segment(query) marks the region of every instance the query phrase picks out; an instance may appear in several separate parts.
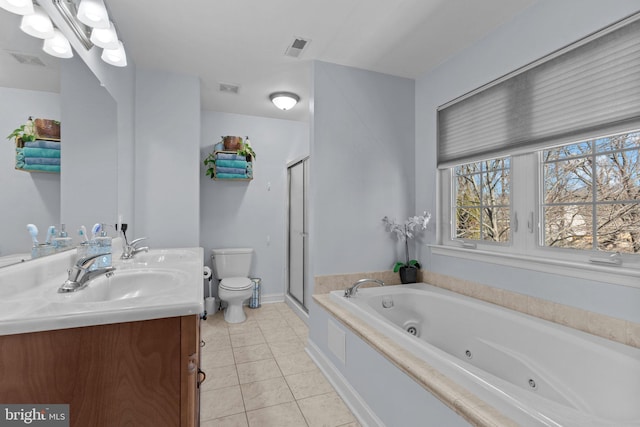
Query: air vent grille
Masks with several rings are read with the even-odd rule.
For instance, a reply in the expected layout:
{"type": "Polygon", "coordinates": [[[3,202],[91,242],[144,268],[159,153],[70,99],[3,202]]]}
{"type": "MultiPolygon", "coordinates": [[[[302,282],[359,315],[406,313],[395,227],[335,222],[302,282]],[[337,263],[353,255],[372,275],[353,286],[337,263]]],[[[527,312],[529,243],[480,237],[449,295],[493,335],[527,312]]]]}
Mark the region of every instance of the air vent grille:
{"type": "Polygon", "coordinates": [[[219,91],[225,93],[237,94],[239,90],[239,86],[234,84],[226,83],[220,83],[219,86],[219,91]]]}
{"type": "Polygon", "coordinates": [[[46,65],[39,57],[31,55],[13,52],[9,52],[10,55],[20,63],[26,65],[31,65],[35,66],[46,67],[46,65]]]}
{"type": "Polygon", "coordinates": [[[285,56],[297,58],[301,55],[303,51],[308,45],[310,41],[309,39],[305,39],[300,37],[295,37],[293,41],[285,51],[285,56]]]}

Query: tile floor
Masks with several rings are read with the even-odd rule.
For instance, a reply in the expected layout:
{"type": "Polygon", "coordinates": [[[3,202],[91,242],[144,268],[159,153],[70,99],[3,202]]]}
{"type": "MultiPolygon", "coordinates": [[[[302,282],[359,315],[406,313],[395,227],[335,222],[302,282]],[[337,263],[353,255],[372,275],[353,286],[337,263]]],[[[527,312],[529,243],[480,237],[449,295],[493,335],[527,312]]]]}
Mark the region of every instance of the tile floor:
{"type": "Polygon", "coordinates": [[[305,351],[305,347],[308,331],[303,321],[284,303],[263,304],[259,309],[244,308],[248,319],[242,324],[226,324],[221,311],[202,322],[201,335],[206,344],[202,349],[201,366],[208,376],[201,387],[201,427],[356,427],[360,426],[344,403],[305,351]]]}

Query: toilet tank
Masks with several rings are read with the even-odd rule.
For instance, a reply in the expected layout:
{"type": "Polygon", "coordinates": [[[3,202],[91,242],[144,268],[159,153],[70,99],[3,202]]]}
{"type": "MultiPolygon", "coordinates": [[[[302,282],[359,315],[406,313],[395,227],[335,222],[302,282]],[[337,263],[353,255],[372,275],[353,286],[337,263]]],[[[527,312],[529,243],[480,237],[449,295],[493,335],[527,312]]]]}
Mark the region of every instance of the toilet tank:
{"type": "Polygon", "coordinates": [[[250,269],[253,250],[252,248],[225,248],[221,249],[212,249],[212,260],[214,276],[218,279],[222,279],[230,277],[248,277],[250,269]]]}

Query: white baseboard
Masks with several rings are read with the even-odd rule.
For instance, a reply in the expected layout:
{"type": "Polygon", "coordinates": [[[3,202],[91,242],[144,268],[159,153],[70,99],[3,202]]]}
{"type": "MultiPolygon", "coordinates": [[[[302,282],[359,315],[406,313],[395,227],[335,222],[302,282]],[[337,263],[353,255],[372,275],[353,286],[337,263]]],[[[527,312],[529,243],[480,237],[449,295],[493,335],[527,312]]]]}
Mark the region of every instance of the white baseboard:
{"type": "Polygon", "coordinates": [[[306,351],[340,396],[363,427],[385,427],[384,423],[381,421],[341,373],[320,350],[310,339],[307,343],[306,351]]]}

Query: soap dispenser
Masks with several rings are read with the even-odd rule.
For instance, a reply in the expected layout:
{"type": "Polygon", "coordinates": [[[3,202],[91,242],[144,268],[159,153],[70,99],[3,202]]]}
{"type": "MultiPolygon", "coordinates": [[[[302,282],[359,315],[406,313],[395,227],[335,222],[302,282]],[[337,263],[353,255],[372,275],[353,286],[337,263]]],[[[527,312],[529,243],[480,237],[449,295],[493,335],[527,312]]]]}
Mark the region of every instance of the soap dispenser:
{"type": "Polygon", "coordinates": [[[105,224],[101,224],[101,230],[99,235],[93,239],[93,253],[97,255],[105,255],[100,257],[95,261],[93,265],[97,268],[101,268],[110,267],[112,263],[111,247],[112,245],[112,238],[108,236],[105,228],[105,224]]]}
{"type": "Polygon", "coordinates": [[[68,249],[72,246],[72,238],[68,236],[65,228],[65,224],[61,224],[61,228],[58,234],[58,236],[53,238],[53,245],[56,251],[60,251],[68,249]]]}

